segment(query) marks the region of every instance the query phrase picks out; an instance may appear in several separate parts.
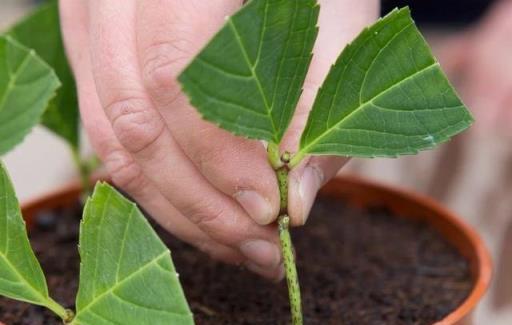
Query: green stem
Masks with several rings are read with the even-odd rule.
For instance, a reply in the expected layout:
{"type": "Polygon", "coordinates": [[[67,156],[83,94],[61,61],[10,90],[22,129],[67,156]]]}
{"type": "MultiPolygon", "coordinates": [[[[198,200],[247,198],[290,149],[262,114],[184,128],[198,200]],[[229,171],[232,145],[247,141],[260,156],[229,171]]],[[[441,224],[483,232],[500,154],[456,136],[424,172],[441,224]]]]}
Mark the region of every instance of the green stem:
{"type": "Polygon", "coordinates": [[[289,230],[289,215],[281,215],[278,220],[279,234],[285,269],[288,289],[290,305],[292,317],[292,325],[302,325],[303,323],[302,309],[300,288],[298,278],[293,247],[289,230]]]}
{"type": "Polygon", "coordinates": [[[278,219],[278,225],[281,247],[281,251],[283,256],[289,295],[289,298],[293,325],[302,325],[303,323],[301,299],[301,295],[293,249],[289,227],[290,219],[287,212],[288,200],[288,175],[289,169],[288,164],[290,155],[288,153],[284,153],[281,159],[283,166],[277,169],[276,172],[280,193],[280,215],[278,219]]]}
{"type": "Polygon", "coordinates": [[[268,155],[268,159],[272,167],[276,170],[283,166],[281,159],[279,150],[279,146],[275,143],[269,141],[267,149],[268,155]]]}
{"type": "Polygon", "coordinates": [[[89,169],[86,165],[81,158],[78,148],[74,147],[71,148],[71,149],[74,162],[79,172],[82,185],[82,199],[85,199],[90,194],[91,190],[90,177],[90,173],[89,169]]]}
{"type": "Polygon", "coordinates": [[[57,315],[63,320],[64,324],[69,324],[67,323],[71,322],[74,317],[74,313],[72,310],[66,309],[63,307],[58,303],[51,298],[48,298],[47,304],[45,306],[57,315]]]}
{"type": "Polygon", "coordinates": [[[306,155],[306,153],[301,151],[298,151],[291,159],[288,165],[290,169],[292,169],[299,165],[300,163],[306,155]]]}
{"type": "Polygon", "coordinates": [[[278,182],[280,197],[280,214],[287,214],[288,198],[288,167],[284,166],[276,170],[276,174],[278,182]]]}

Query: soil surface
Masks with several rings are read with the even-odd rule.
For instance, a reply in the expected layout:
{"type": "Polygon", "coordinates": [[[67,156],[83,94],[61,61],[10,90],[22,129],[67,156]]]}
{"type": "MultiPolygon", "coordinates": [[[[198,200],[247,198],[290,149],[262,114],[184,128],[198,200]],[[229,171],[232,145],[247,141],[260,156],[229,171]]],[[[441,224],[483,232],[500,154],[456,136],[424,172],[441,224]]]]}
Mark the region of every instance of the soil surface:
{"type": "MultiPolygon", "coordinates": [[[[394,217],[383,208],[373,208],[365,211],[348,208],[342,203],[327,199],[319,199],[312,211],[307,226],[292,231],[298,258],[298,265],[303,297],[305,324],[381,325],[388,324],[396,325],[409,324],[413,325],[432,324],[456,308],[468,295],[472,287],[468,263],[434,231],[425,225],[394,217]]],[[[285,282],[274,284],[262,279],[239,267],[226,265],[213,261],[186,244],[180,242],[158,229],[164,240],[172,250],[175,264],[198,325],[207,324],[290,324],[285,282]]],[[[56,300],[72,308],[77,288],[79,264],[77,249],[79,208],[41,212],[35,228],[31,233],[31,241],[47,275],[50,291],[56,300]]],[[[9,325],[52,325],[62,324],[52,314],[39,307],[0,298],[0,320],[9,325]]]]}

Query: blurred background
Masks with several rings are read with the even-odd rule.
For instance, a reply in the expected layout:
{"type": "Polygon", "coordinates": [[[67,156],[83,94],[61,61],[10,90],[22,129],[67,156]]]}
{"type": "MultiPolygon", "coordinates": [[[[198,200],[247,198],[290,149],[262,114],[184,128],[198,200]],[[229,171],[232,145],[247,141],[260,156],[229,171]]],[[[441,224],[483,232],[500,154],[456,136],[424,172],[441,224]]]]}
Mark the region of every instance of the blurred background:
{"type": "MultiPolygon", "coordinates": [[[[475,321],[475,325],[512,325],[512,95],[512,0],[458,0],[430,1],[420,0],[400,1],[383,0],[383,14],[396,6],[409,5],[415,18],[426,35],[438,58],[467,105],[473,113],[477,121],[472,129],[434,151],[423,152],[416,156],[396,159],[353,160],[340,172],[354,174],[411,189],[431,196],[442,202],[461,216],[479,232],[486,242],[494,258],[495,270],[493,285],[478,309],[475,321]]],[[[44,128],[38,126],[22,144],[4,158],[13,179],[20,200],[26,201],[60,186],[77,177],[67,146],[44,128]]],[[[5,28],[29,10],[37,1],[23,0],[0,0],[0,28],[5,28]]]]}
{"type": "MultiPolygon", "coordinates": [[[[77,177],[76,168],[74,167],[69,148],[63,141],[43,127],[37,125],[30,135],[23,141],[22,145],[18,146],[3,158],[3,160],[9,169],[12,178],[15,184],[18,196],[21,201],[25,201],[43,193],[48,192],[48,189],[55,188],[68,182],[77,177]]],[[[28,12],[32,7],[36,6],[39,1],[31,0],[0,0],[0,30],[4,30],[28,12]]],[[[87,138],[83,135],[82,139],[87,138]]],[[[88,148],[87,144],[83,147],[88,148]]]]}

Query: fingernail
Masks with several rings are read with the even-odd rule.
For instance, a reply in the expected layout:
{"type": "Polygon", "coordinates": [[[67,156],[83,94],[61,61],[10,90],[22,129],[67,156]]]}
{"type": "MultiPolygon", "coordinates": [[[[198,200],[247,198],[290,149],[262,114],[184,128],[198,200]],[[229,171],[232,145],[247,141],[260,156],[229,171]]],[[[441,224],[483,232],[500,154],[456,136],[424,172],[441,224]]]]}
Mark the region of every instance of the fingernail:
{"type": "Polygon", "coordinates": [[[281,259],[280,253],[278,247],[274,244],[270,242],[262,240],[251,240],[244,243],[240,246],[240,251],[250,260],[254,263],[261,267],[270,268],[274,268],[280,263],[281,259]]]}
{"type": "Polygon", "coordinates": [[[284,264],[280,264],[278,268],[278,272],[276,278],[274,278],[274,280],[276,283],[280,282],[284,279],[285,275],[285,271],[284,264]]]}
{"type": "Polygon", "coordinates": [[[273,221],[273,217],[272,208],[269,201],[264,198],[258,193],[254,191],[250,190],[243,190],[236,193],[234,197],[244,209],[251,217],[254,221],[261,225],[265,225],[270,223],[273,221]]]}
{"type": "Polygon", "coordinates": [[[307,166],[304,170],[303,174],[300,180],[299,187],[299,195],[301,200],[302,206],[302,212],[303,224],[307,223],[306,222],[313,204],[317,193],[323,181],[323,174],[321,170],[313,166],[307,166]]]}

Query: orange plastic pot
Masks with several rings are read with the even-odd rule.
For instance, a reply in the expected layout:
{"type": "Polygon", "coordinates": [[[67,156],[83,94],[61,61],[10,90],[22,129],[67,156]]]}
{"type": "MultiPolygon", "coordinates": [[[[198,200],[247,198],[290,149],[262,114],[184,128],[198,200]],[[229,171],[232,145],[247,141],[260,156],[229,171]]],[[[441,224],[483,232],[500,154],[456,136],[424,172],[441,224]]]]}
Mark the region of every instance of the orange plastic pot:
{"type": "Polygon", "coordinates": [[[462,304],[443,319],[432,325],[474,325],[472,317],[473,312],[489,286],[492,272],[492,264],[487,248],[477,233],[459,217],[430,198],[407,191],[365,180],[358,178],[345,176],[331,181],[321,190],[319,195],[329,196],[339,198],[359,207],[381,205],[386,207],[400,217],[422,221],[430,225],[440,233],[449,242],[457,248],[461,254],[467,258],[469,262],[473,280],[473,290],[462,304]]]}
{"type": "MultiPolygon", "coordinates": [[[[457,216],[431,199],[417,194],[353,177],[341,177],[331,181],[320,191],[319,195],[338,198],[358,207],[381,205],[387,207],[399,217],[420,220],[431,225],[459,250],[469,261],[474,283],[471,293],[461,305],[442,320],[432,325],[472,325],[472,313],[487,289],[491,278],[492,267],[489,254],[484,244],[476,232],[457,216]]],[[[72,184],[58,190],[26,203],[22,205],[23,214],[30,228],[33,218],[38,211],[67,206],[75,202],[80,194],[80,184],[72,184]]]]}

